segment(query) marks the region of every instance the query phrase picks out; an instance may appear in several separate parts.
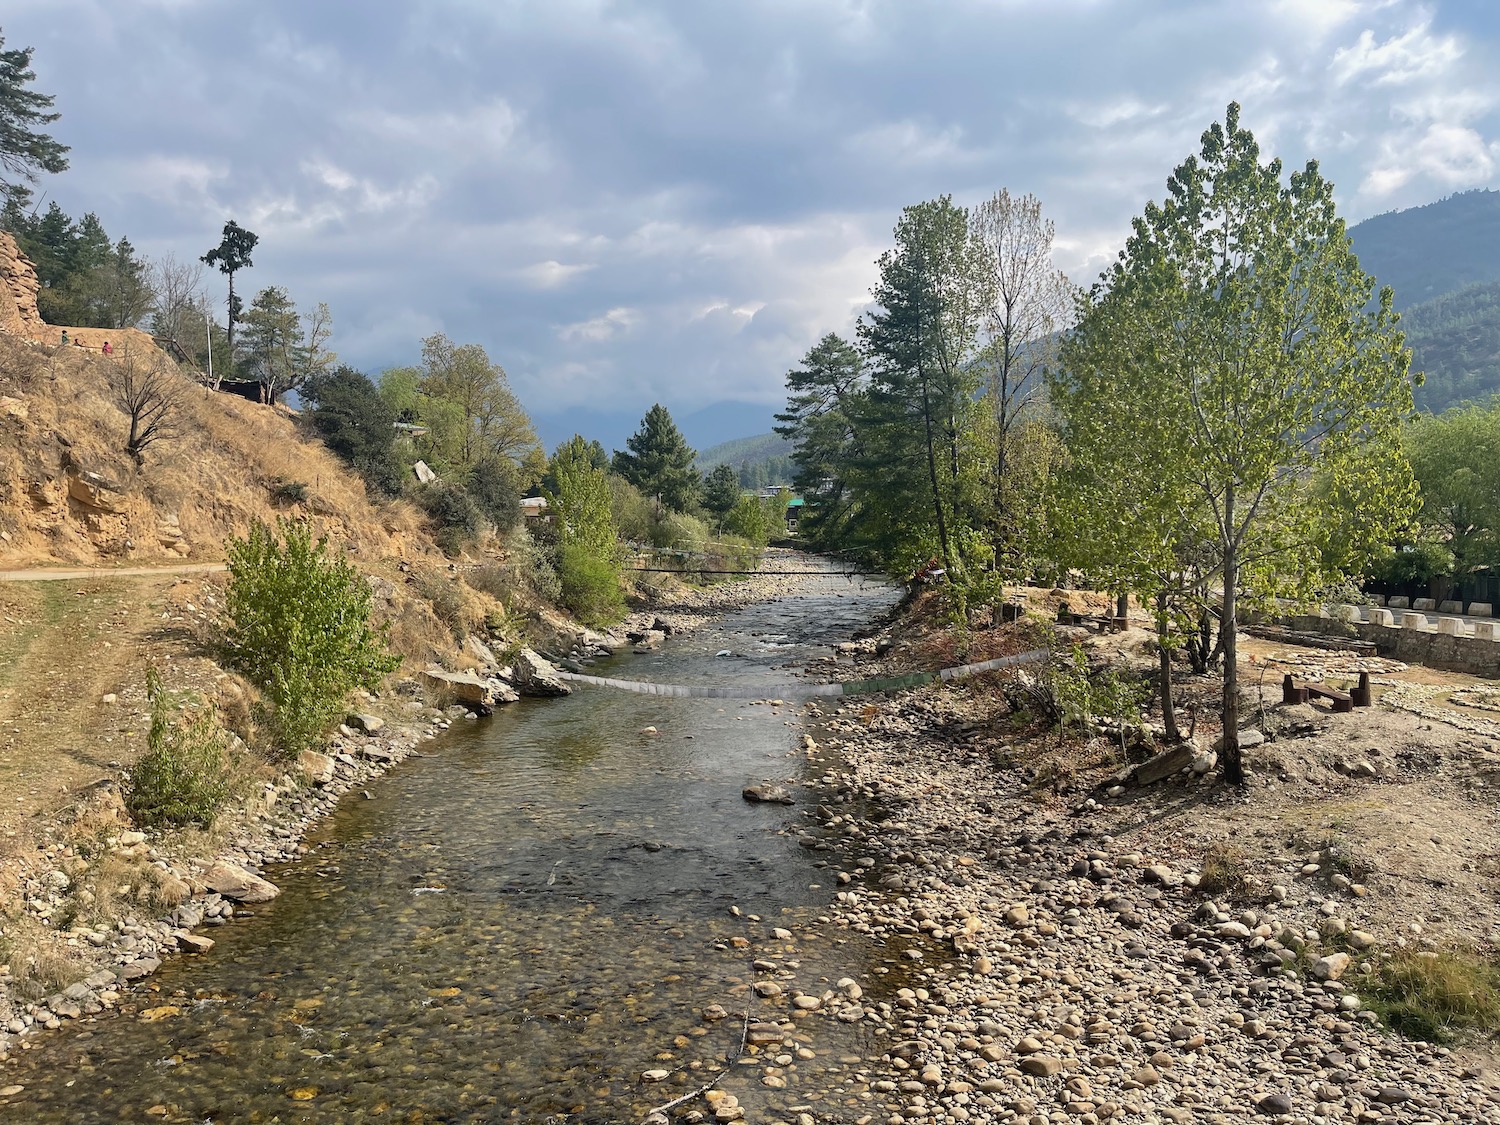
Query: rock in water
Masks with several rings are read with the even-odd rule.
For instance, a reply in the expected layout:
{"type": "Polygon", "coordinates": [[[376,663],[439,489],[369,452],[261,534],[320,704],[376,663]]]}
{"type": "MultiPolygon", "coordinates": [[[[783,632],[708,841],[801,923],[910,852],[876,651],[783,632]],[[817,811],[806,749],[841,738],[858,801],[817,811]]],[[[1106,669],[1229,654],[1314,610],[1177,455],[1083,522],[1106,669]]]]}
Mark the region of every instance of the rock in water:
{"type": "Polygon", "coordinates": [[[770,803],[793,804],[793,798],[787,790],[781,787],[772,785],[746,786],[742,791],[742,797],[747,801],[759,803],[770,803]]]}
{"type": "Polygon", "coordinates": [[[202,881],[205,887],[231,901],[250,904],[267,902],[281,894],[280,889],[270,882],[235,864],[222,860],[215,863],[204,876],[202,881]]]}
{"type": "Polygon", "coordinates": [[[556,668],[532,649],[524,647],[517,657],[514,668],[514,679],[521,694],[536,697],[551,697],[570,695],[572,689],[558,677],[556,668]]]}

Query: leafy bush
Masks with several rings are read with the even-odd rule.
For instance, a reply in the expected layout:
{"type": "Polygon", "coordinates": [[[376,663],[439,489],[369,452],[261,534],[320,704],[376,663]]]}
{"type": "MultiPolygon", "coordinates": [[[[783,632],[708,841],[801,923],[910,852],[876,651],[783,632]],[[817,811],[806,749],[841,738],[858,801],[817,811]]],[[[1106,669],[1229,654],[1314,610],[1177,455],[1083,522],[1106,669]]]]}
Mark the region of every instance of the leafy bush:
{"type": "Polygon", "coordinates": [[[479,508],[465,489],[449,482],[435,481],[415,489],[411,496],[436,526],[434,537],[439,546],[449,555],[456,555],[478,534],[483,518],[479,508]]]}
{"type": "Polygon", "coordinates": [[[317,743],[342,712],[347,695],[357,686],[372,687],[399,663],[385,649],[383,633],[370,626],[371,593],[362,575],[346,561],[328,557],[326,538],[314,542],[307,525],[282,520],[276,533],[257,523],[245,540],[231,539],[227,548],[229,575],[225,644],[228,659],[262,689],[273,704],[281,749],[288,757],[317,743]]]}
{"type": "Polygon", "coordinates": [[[489,457],[479,462],[470,473],[465,488],[470,498],[481,513],[499,531],[506,531],[512,528],[521,517],[520,501],[523,489],[520,469],[510,459],[502,457],[489,457]]]}
{"type": "Polygon", "coordinates": [[[272,484],[270,490],[271,496],[274,502],[280,505],[290,505],[305,502],[308,496],[308,486],[303,482],[284,479],[276,479],[272,484]]]}
{"type": "Polygon", "coordinates": [[[616,532],[622,541],[632,543],[644,543],[651,539],[654,521],[651,502],[636,487],[618,475],[609,475],[608,482],[611,494],[611,513],[616,532]]]}
{"type": "Polygon", "coordinates": [[[581,544],[565,544],[559,548],[557,570],[563,604],[584,624],[592,626],[606,625],[619,619],[624,614],[624,602],[619,584],[618,569],[611,559],[604,558],[581,544]]]}
{"type": "Polygon", "coordinates": [[[147,750],[127,773],[124,803],[137,823],[146,827],[195,825],[209,828],[229,791],[228,735],[219,722],[215,709],[206,705],[186,715],[180,726],[173,723],[173,707],[154,668],[147,671],[147,692],[151,714],[147,750]]]}

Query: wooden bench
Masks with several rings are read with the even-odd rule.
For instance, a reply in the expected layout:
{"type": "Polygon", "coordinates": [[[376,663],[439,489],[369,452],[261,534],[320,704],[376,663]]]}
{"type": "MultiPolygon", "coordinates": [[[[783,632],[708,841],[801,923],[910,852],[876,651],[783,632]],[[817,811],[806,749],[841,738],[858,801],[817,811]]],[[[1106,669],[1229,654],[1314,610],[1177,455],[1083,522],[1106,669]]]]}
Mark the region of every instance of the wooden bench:
{"type": "Polygon", "coordinates": [[[1297,682],[1290,673],[1285,675],[1283,685],[1283,702],[1288,704],[1308,702],[1310,698],[1323,699],[1330,703],[1336,713],[1349,713],[1356,707],[1369,707],[1372,703],[1373,695],[1368,672],[1361,672],[1358,685],[1349,692],[1344,692],[1326,685],[1297,682]]]}

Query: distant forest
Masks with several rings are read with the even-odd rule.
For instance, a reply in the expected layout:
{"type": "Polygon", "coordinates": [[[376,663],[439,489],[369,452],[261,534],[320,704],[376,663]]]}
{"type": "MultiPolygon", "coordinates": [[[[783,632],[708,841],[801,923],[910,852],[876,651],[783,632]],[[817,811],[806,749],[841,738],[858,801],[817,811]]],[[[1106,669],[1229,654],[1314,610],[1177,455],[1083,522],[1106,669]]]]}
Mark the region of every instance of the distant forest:
{"type": "Polygon", "coordinates": [[[721,464],[727,464],[737,470],[741,487],[745,489],[756,489],[781,484],[791,484],[795,468],[790,458],[791,443],[784,437],[772,433],[731,440],[709,448],[698,455],[696,464],[699,471],[706,472],[721,464]]]}

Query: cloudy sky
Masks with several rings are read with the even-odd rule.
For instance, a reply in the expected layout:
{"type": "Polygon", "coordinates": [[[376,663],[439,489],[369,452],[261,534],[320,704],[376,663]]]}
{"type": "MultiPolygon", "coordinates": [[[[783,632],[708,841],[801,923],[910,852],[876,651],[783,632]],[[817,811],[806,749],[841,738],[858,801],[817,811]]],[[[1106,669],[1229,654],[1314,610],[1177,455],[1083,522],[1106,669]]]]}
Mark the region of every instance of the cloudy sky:
{"type": "Polygon", "coordinates": [[[370,372],[416,360],[420,338],[435,331],[487,347],[553,442],[580,425],[616,445],[654,400],[666,404],[698,444],[764,430],[787,368],[825,331],[851,331],[901,206],[946,193],[973,204],[1001,189],[1035,193],[1058,228],[1057,263],[1080,281],[1090,280],[1121,243],[1129,222],[1232,99],[1266,149],[1294,163],[1319,157],[1350,221],[1500,181],[1500,14],[1485,0],[476,0],[8,0],[0,25],[8,47],[35,46],[36,89],[57,96],[57,138],[72,146],[72,169],[42,185],[71,214],[92,210],[149,255],[200,256],[232,216],[262,239],[242,291],[283,284],[299,302],[331,305],[340,357],[370,372]]]}

